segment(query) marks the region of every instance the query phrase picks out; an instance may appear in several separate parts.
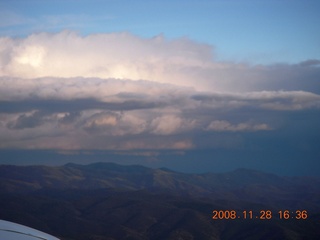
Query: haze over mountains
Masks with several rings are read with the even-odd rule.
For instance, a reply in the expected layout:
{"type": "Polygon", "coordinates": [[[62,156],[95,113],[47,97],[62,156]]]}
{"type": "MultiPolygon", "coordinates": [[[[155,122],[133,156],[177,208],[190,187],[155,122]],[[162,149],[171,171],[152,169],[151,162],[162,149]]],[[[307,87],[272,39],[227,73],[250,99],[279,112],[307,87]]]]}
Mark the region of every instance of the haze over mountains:
{"type": "Polygon", "coordinates": [[[70,164],[58,167],[38,166],[22,166],[4,165],[0,166],[0,202],[2,207],[0,218],[28,225],[64,239],[252,239],[315,239],[319,236],[320,214],[320,179],[307,177],[286,177],[245,169],[239,169],[232,172],[222,173],[190,174],[175,172],[168,169],[153,169],[137,165],[125,166],[112,163],[98,163],[87,165],[70,164]],[[245,211],[253,210],[254,216],[260,216],[260,210],[271,210],[273,215],[271,219],[258,219],[212,220],[212,210],[236,210],[239,214],[245,211]],[[297,210],[306,210],[308,214],[307,219],[279,219],[279,210],[288,210],[293,213],[297,210]]]}

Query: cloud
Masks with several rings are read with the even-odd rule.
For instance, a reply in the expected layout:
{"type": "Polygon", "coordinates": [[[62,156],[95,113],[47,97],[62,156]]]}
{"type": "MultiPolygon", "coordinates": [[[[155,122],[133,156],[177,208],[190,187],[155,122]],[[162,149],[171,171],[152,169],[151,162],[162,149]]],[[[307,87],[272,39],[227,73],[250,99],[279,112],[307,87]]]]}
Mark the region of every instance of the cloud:
{"type": "Polygon", "coordinates": [[[231,124],[230,122],[223,120],[214,120],[216,121],[212,121],[207,128],[208,130],[219,131],[229,131],[233,132],[240,131],[255,131],[268,130],[272,129],[266,124],[262,123],[259,124],[245,123],[231,124]]]}
{"type": "Polygon", "coordinates": [[[192,96],[192,100],[193,99],[200,102],[201,104],[211,108],[226,108],[233,109],[247,107],[253,107],[257,109],[284,110],[291,110],[314,109],[319,109],[320,105],[320,95],[308,92],[302,91],[285,91],[281,90],[279,91],[263,91],[255,92],[233,93],[223,93],[225,94],[215,93],[197,94],[192,96]]]}
{"type": "Polygon", "coordinates": [[[194,119],[183,119],[180,117],[173,115],[163,115],[152,120],[151,124],[152,132],[152,133],[162,135],[168,135],[176,133],[182,131],[187,131],[193,128],[194,128],[196,120],[194,119]]]}
{"type": "Polygon", "coordinates": [[[43,121],[43,115],[40,111],[36,111],[31,113],[26,113],[22,114],[13,122],[9,122],[7,125],[9,128],[14,129],[33,128],[42,125],[43,121]]]}
{"type": "Polygon", "coordinates": [[[83,127],[87,132],[103,135],[117,136],[130,135],[140,134],[146,130],[146,125],[147,123],[145,119],[143,119],[135,114],[125,113],[111,111],[109,112],[101,112],[94,114],[85,120],[83,127]]]}
{"type": "Polygon", "coordinates": [[[25,38],[0,38],[0,76],[9,76],[19,78],[27,78],[31,79],[47,77],[72,78],[80,77],[110,79],[145,80],[158,83],[165,83],[192,88],[202,91],[238,92],[249,91],[275,91],[280,90],[297,91],[301,90],[320,93],[318,78],[320,71],[318,60],[308,60],[300,64],[277,64],[269,66],[260,65],[254,66],[246,64],[227,62],[219,62],[214,59],[214,50],[212,46],[200,43],[184,38],[168,40],[162,34],[151,38],[142,38],[125,32],[119,33],[98,34],[82,36],[70,31],[65,31],[58,33],[40,33],[31,35],[25,38]]]}
{"type": "Polygon", "coordinates": [[[211,60],[211,54],[212,50],[210,46],[193,42],[187,39],[167,40],[162,35],[149,39],[143,39],[128,33],[117,33],[90,35],[85,37],[80,36],[72,32],[65,31],[57,34],[42,33],[32,35],[24,39],[10,39],[2,40],[2,50],[10,54],[1,54],[2,67],[0,70],[0,75],[19,77],[35,78],[51,76],[68,78],[80,76],[85,77],[116,78],[120,79],[141,80],[147,80],[177,84],[181,84],[184,74],[181,73],[183,68],[194,67],[194,66],[201,67],[211,60]]]}
{"type": "Polygon", "coordinates": [[[184,38],[168,40],[162,35],[151,38],[143,38],[127,33],[115,33],[81,36],[73,32],[66,31],[54,34],[41,33],[18,39],[8,38],[0,38],[0,148],[12,148],[78,150],[100,149],[105,150],[132,149],[186,149],[202,147],[234,147],[243,144],[247,138],[261,134],[277,134],[290,126],[302,126],[299,121],[304,113],[309,124],[303,125],[306,133],[316,126],[316,117],[320,107],[320,88],[319,84],[320,68],[318,60],[308,60],[299,64],[258,65],[254,66],[229,62],[219,62],[214,59],[213,47],[184,38]]]}
{"type": "Polygon", "coordinates": [[[319,67],[320,63],[320,60],[314,59],[309,59],[311,60],[307,60],[300,63],[299,65],[303,67],[308,67],[310,66],[319,67]]]}

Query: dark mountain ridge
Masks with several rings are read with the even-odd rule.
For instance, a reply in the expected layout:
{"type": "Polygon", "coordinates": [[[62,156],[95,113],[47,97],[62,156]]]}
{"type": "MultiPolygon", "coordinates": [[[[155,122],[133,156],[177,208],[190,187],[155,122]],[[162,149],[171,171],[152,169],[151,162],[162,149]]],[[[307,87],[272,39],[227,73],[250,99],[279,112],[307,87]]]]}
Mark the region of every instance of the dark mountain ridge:
{"type": "Polygon", "coordinates": [[[284,205],[303,205],[306,201],[311,209],[318,209],[320,205],[320,178],[290,177],[281,176],[254,170],[240,169],[230,172],[222,173],[189,174],[176,172],[165,169],[153,169],[137,165],[126,166],[113,163],[95,163],[87,165],[81,165],[70,163],[63,166],[20,166],[4,165],[0,166],[0,192],[15,193],[26,193],[48,188],[53,189],[119,189],[130,191],[145,189],[149,191],[168,192],[172,194],[199,198],[203,197],[213,199],[225,199],[251,201],[259,203],[272,202],[273,204],[284,205]]]}
{"type": "Polygon", "coordinates": [[[0,219],[9,220],[30,226],[57,236],[65,240],[80,240],[135,239],[139,240],[150,239],[228,239],[285,239],[289,240],[318,239],[320,226],[320,179],[316,178],[279,176],[254,170],[240,169],[225,173],[185,174],[165,169],[153,169],[137,165],[125,166],[113,163],[97,163],[86,165],[81,165],[70,163],[63,166],[22,166],[0,165],[0,219]],[[235,210],[241,214],[244,210],[252,210],[256,215],[262,210],[272,210],[274,215],[273,220],[225,220],[212,220],[212,212],[214,210],[235,210]],[[303,220],[290,219],[281,221],[276,215],[279,210],[288,210],[294,212],[298,210],[307,210],[309,219],[303,220]]]}

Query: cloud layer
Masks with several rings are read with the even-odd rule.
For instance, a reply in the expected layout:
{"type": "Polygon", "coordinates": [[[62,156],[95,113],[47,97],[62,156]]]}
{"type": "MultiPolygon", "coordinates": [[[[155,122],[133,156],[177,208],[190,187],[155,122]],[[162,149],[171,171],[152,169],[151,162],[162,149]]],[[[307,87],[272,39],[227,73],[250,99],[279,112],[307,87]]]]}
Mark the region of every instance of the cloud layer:
{"type": "Polygon", "coordinates": [[[186,38],[168,40],[161,35],[150,38],[141,38],[126,32],[90,35],[84,37],[68,31],[55,34],[44,33],[34,34],[22,39],[0,38],[0,76],[7,76],[23,78],[58,77],[68,78],[73,77],[92,77],[106,79],[110,78],[136,80],[146,80],[159,83],[167,83],[176,85],[193,87],[198,90],[229,91],[240,91],[275,90],[282,89],[293,90],[320,91],[318,80],[320,60],[310,60],[294,65],[253,66],[215,61],[212,46],[192,41],[186,38]]]}
{"type": "MultiPolygon", "coordinates": [[[[185,38],[170,40],[161,35],[147,40],[127,33],[116,33],[81,36],[73,32],[64,31],[56,34],[42,33],[31,35],[22,39],[0,38],[0,148],[59,149],[188,149],[202,147],[238,147],[245,141],[246,136],[263,132],[275,134],[295,122],[288,115],[300,116],[306,112],[318,115],[320,106],[320,60],[310,60],[294,65],[282,64],[267,66],[215,61],[213,48],[208,45],[195,42],[185,38]],[[230,141],[230,134],[237,134],[238,141],[230,141]]],[[[315,126],[315,119],[310,119],[311,124],[307,127],[315,126]]]]}

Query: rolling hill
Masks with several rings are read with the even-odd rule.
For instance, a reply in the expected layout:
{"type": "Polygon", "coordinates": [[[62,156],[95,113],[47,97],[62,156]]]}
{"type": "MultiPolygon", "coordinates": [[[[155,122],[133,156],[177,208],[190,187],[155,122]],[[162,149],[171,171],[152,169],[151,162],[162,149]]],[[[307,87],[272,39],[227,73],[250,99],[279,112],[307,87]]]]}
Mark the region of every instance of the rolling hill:
{"type": "Polygon", "coordinates": [[[320,180],[316,178],[279,176],[254,170],[240,169],[226,173],[189,174],[176,172],[166,169],[152,169],[137,165],[125,166],[112,163],[96,163],[88,165],[68,164],[56,167],[42,166],[20,166],[4,165],[0,166],[0,202],[1,206],[0,218],[30,226],[57,236],[63,239],[215,239],[317,239],[320,235],[320,180]],[[237,212],[239,219],[212,219],[213,210],[229,211],[233,210],[237,212]],[[293,217],[296,210],[306,210],[308,214],[307,219],[297,219],[293,217]],[[260,211],[272,210],[272,219],[254,219],[261,216],[260,211]],[[292,212],[290,219],[280,219],[278,215],[279,210],[292,212]],[[253,211],[253,219],[243,219],[243,211],[253,211]]]}

